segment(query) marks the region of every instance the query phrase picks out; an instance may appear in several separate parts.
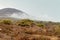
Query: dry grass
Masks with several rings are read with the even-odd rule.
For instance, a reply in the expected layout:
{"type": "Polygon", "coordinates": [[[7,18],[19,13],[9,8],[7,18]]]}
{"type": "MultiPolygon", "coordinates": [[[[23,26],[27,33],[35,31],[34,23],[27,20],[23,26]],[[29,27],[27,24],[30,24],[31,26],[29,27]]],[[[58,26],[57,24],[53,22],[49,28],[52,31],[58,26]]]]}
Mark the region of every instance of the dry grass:
{"type": "Polygon", "coordinates": [[[51,24],[53,23],[48,23],[50,22],[46,23],[42,22],[41,25],[39,21],[39,23],[37,23],[34,21],[26,19],[17,21],[17,22],[7,19],[9,20],[7,20],[3,19],[5,20],[1,20],[0,23],[0,39],[2,40],[6,39],[4,40],[59,40],[60,36],[60,30],[59,32],[60,28],[59,25],[60,27],[60,25],[55,23],[55,25],[53,22],[54,25],[51,24]],[[4,36],[1,36],[2,35],[4,36]]]}

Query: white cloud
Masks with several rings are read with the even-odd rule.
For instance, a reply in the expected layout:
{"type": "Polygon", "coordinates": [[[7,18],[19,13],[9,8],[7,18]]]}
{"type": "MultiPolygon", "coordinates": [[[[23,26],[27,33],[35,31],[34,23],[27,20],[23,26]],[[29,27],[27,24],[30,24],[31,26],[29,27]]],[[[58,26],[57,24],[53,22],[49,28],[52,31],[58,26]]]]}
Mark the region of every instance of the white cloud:
{"type": "Polygon", "coordinates": [[[50,15],[46,14],[39,14],[41,15],[37,18],[40,20],[47,21],[55,21],[56,23],[56,20],[54,19],[55,18],[50,15]],[[40,18],[39,19],[39,17],[40,17],[40,18]]]}
{"type": "Polygon", "coordinates": [[[30,15],[22,14],[20,15],[16,13],[13,13],[12,15],[9,16],[14,18],[20,18],[20,19],[24,19],[25,18],[25,19],[28,18],[29,19],[41,20],[41,21],[54,21],[54,22],[58,22],[54,19],[55,18],[47,14],[40,14],[40,16],[39,17],[35,17],[30,15]],[[40,17],[40,18],[39,18],[40,17]]]}
{"type": "Polygon", "coordinates": [[[30,16],[29,16],[24,13],[20,14],[22,13],[14,13],[9,16],[13,18],[25,19],[30,18],[30,16]]]}

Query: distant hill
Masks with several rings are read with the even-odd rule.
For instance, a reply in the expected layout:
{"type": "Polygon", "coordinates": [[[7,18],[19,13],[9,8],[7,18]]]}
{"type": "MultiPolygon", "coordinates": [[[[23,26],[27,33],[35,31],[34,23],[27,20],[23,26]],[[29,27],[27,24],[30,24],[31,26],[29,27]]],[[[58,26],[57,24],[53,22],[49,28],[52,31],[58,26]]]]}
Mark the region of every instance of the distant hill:
{"type": "Polygon", "coordinates": [[[24,12],[20,10],[13,8],[3,8],[5,9],[0,9],[0,17],[3,18],[1,17],[5,18],[9,18],[18,19],[35,19],[35,18],[24,12]]]}
{"type": "Polygon", "coordinates": [[[24,13],[22,11],[12,8],[3,8],[5,9],[0,9],[0,15],[2,16],[6,16],[7,14],[10,15],[14,13],[24,13]]]}

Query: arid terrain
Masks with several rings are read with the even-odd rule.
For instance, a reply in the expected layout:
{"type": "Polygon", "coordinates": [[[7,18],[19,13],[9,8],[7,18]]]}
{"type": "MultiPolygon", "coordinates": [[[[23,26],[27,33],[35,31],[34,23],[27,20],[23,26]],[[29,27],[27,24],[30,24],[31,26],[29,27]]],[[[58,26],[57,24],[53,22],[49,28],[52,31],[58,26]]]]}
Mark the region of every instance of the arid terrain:
{"type": "Polygon", "coordinates": [[[27,19],[17,20],[3,19],[1,19],[0,22],[0,40],[60,40],[60,23],[56,22],[52,22],[48,21],[50,22],[40,21],[35,21],[27,19]]]}

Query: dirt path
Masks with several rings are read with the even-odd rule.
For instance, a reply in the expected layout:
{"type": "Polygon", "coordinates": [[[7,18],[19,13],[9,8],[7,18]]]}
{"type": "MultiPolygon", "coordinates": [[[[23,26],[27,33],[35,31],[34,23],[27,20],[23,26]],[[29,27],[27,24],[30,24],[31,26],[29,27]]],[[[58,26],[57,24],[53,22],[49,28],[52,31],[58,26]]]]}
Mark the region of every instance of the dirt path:
{"type": "Polygon", "coordinates": [[[51,40],[58,40],[58,38],[56,37],[51,37],[50,36],[51,40]]]}
{"type": "Polygon", "coordinates": [[[49,36],[41,35],[33,35],[31,36],[40,37],[41,36],[49,38],[52,40],[58,40],[58,37],[53,36],[49,36]]]}

